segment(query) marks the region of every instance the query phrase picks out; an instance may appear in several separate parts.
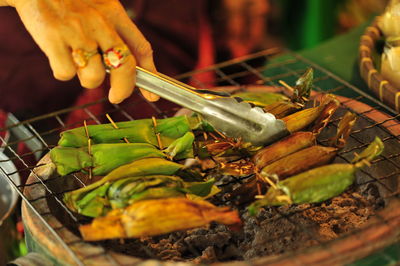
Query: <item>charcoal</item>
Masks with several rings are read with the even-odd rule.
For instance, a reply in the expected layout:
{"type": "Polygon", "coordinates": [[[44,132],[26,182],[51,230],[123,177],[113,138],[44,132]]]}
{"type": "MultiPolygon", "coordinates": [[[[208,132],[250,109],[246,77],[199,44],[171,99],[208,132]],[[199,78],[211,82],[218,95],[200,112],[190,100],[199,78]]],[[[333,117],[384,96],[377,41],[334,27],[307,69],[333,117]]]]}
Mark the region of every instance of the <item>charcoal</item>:
{"type": "MultiPolygon", "coordinates": [[[[275,207],[268,207],[261,210],[257,216],[253,217],[248,215],[245,207],[240,207],[239,211],[243,224],[242,231],[232,231],[224,225],[213,223],[209,226],[153,237],[144,238],[140,240],[131,240],[136,248],[126,248],[127,242],[124,249],[115,250],[130,255],[139,255],[134,250],[139,246],[148,253],[142,253],[140,257],[164,260],[181,261],[187,261],[202,264],[235,260],[247,260],[270,255],[276,255],[305,248],[323,243],[344,235],[363,225],[379,208],[381,198],[373,186],[369,187],[360,191],[353,189],[339,196],[320,204],[309,204],[275,207]]],[[[116,244],[110,244],[109,249],[115,249],[116,244]]]]}

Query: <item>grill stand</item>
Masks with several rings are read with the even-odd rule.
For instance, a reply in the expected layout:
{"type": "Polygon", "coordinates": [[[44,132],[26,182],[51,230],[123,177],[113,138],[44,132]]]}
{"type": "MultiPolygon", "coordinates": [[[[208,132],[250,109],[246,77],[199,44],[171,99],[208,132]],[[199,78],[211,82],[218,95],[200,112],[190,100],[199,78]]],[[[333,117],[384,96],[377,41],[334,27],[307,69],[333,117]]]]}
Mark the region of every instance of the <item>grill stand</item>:
{"type": "MultiPolygon", "coordinates": [[[[388,207],[376,218],[372,219],[359,231],[349,237],[343,237],[332,241],[326,244],[287,254],[265,257],[253,260],[250,265],[297,265],[299,260],[304,265],[339,264],[350,263],[386,246],[400,238],[400,201],[395,198],[388,203],[388,207]]],[[[102,247],[86,243],[72,233],[52,215],[47,202],[46,191],[36,180],[35,176],[31,176],[28,180],[28,185],[25,189],[25,195],[38,199],[32,203],[34,207],[42,212],[42,216],[51,227],[55,229],[69,247],[85,265],[130,265],[142,262],[148,265],[171,265],[170,262],[163,262],[140,259],[118,253],[107,251],[102,247]],[[33,181],[33,185],[29,186],[29,181],[33,181]]],[[[49,257],[56,263],[62,265],[72,265],[77,263],[57,244],[57,239],[50,237],[51,233],[47,231],[41,222],[36,220],[34,214],[27,206],[25,202],[22,203],[23,219],[27,229],[27,242],[30,250],[44,254],[49,257]]],[[[383,123],[394,134],[400,134],[400,124],[390,119],[390,117],[380,112],[367,112],[367,116],[376,120],[377,123],[383,123]]],[[[44,180],[53,178],[55,168],[47,154],[38,164],[43,165],[35,169],[35,173],[44,180]]],[[[342,104],[360,113],[370,110],[370,106],[342,97],[338,97],[342,104]]],[[[249,266],[249,261],[243,262],[235,261],[236,266],[249,266]]],[[[215,264],[218,265],[232,265],[233,262],[215,264]]],[[[196,265],[189,263],[181,263],[182,266],[196,265]]]]}
{"type": "MultiPolygon", "coordinates": [[[[78,109],[87,114],[90,121],[98,124],[106,112],[113,116],[119,114],[125,120],[138,119],[137,113],[128,111],[128,107],[133,105],[140,98],[136,98],[127,106],[123,104],[111,106],[105,113],[94,115],[89,108],[104,101],[73,107],[27,120],[0,130],[10,130],[20,125],[24,125],[42,145],[41,149],[27,154],[19,155],[14,148],[18,142],[8,142],[0,137],[0,143],[5,144],[5,152],[9,160],[22,162],[23,166],[18,172],[29,171],[31,174],[28,185],[19,186],[13,183],[11,177],[13,173],[1,169],[6,175],[9,182],[20,194],[24,201],[22,207],[24,219],[28,232],[38,244],[45,242],[50,246],[42,246],[42,250],[51,250],[56,248],[60,250],[55,261],[66,262],[77,265],[100,263],[98,258],[102,257],[101,265],[114,265],[123,264],[126,259],[132,260],[132,264],[140,263],[138,259],[116,254],[98,246],[90,247],[87,254],[82,254],[82,241],[59,223],[49,210],[47,203],[47,199],[51,200],[66,212],[67,218],[79,223],[74,214],[68,211],[61,200],[61,196],[64,190],[54,192],[48,184],[53,180],[45,180],[37,174],[38,168],[26,161],[24,156],[35,155],[39,152],[44,155],[55,145],[58,133],[62,130],[71,127],[81,126],[83,124],[66,125],[63,120],[63,115],[78,109]],[[55,122],[59,125],[50,129],[42,130],[37,129],[36,125],[48,122],[55,122]],[[67,239],[72,235],[75,239],[67,239]],[[38,194],[32,194],[35,189],[38,194]],[[39,232],[40,237],[35,233],[39,232]]],[[[358,116],[368,120],[369,115],[380,113],[380,117],[376,123],[371,122],[370,126],[359,129],[351,134],[352,141],[358,143],[346,152],[352,152],[367,145],[368,141],[360,139],[357,135],[372,128],[376,129],[387,137],[383,140],[387,147],[398,144],[400,137],[397,120],[399,115],[390,108],[358,89],[318,66],[295,54],[289,52],[278,57],[279,49],[269,49],[255,54],[214,65],[205,69],[184,74],[176,78],[181,79],[192,77],[198,88],[208,89],[213,85],[197,82],[195,78],[196,74],[211,71],[218,77],[216,81],[219,85],[233,86],[237,89],[246,89],[245,83],[276,86],[280,79],[291,85],[309,66],[314,67],[314,90],[318,92],[323,91],[352,98],[345,101],[345,107],[352,109],[356,107],[356,102],[361,101],[370,104],[360,110],[356,110],[358,116]],[[378,111],[386,112],[395,116],[389,118],[378,111]],[[259,61],[269,61],[269,64],[260,66],[259,61]]],[[[374,163],[378,166],[384,164],[392,172],[387,175],[369,175],[369,180],[364,182],[377,184],[390,192],[386,199],[386,208],[381,212],[364,227],[348,235],[312,248],[295,252],[286,253],[282,255],[266,257],[249,262],[240,262],[218,263],[218,265],[261,265],[265,263],[276,264],[317,264],[323,262],[324,264],[349,262],[375,251],[399,238],[399,200],[400,152],[381,155],[374,163]]],[[[159,106],[152,103],[144,103],[154,111],[155,116],[160,118],[173,115],[174,110],[160,110],[159,106]]],[[[20,142],[30,141],[31,137],[27,137],[20,142]]],[[[154,261],[146,261],[146,265],[150,264],[154,261]]],[[[38,245],[29,245],[38,249],[38,245]]],[[[75,176],[76,181],[83,183],[75,176]]],[[[299,231],[305,228],[298,228],[293,224],[299,231]]],[[[289,221],[288,217],[281,216],[289,221]]]]}

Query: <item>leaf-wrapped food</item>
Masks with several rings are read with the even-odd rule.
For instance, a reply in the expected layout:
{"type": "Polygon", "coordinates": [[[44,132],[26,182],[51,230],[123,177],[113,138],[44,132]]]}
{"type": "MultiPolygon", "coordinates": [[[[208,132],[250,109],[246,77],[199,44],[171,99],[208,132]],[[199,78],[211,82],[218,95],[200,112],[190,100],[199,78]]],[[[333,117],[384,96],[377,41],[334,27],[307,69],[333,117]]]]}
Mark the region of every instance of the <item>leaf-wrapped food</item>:
{"type": "Polygon", "coordinates": [[[84,240],[89,241],[96,241],[105,239],[135,237],[152,236],[203,226],[213,221],[223,224],[233,226],[239,226],[241,222],[237,211],[232,211],[227,207],[217,207],[207,201],[191,200],[183,198],[167,198],[165,199],[139,201],[123,209],[117,209],[110,212],[104,217],[95,218],[91,224],[84,225],[79,228],[84,240]]]}
{"type": "Polygon", "coordinates": [[[119,167],[110,172],[110,173],[101,179],[91,184],[81,188],[64,194],[64,201],[70,209],[76,211],[80,208],[75,204],[80,200],[93,191],[105,184],[111,184],[113,181],[129,177],[141,176],[160,175],[173,175],[179,170],[183,167],[183,165],[160,158],[145,158],[133,162],[119,167]]]}
{"type": "Polygon", "coordinates": [[[237,97],[238,97],[247,102],[251,103],[256,106],[263,107],[277,102],[290,100],[287,96],[286,96],[282,94],[270,92],[238,92],[240,93],[236,93],[232,96],[237,97]]]}
{"type": "Polygon", "coordinates": [[[261,175],[268,176],[274,174],[278,175],[282,179],[294,175],[321,165],[323,165],[333,160],[337,153],[338,149],[333,147],[326,147],[318,145],[314,145],[291,154],[265,166],[261,171],[261,175]]]}
{"type": "Polygon", "coordinates": [[[255,215],[262,206],[286,205],[292,203],[298,204],[307,203],[317,203],[329,199],[338,195],[350,186],[355,181],[355,173],[358,168],[362,167],[377,156],[383,151],[383,143],[377,136],[374,141],[358,156],[356,156],[352,164],[335,164],[327,165],[312,169],[276,183],[276,187],[270,187],[264,198],[258,200],[249,206],[249,212],[255,215]]]}
{"type": "MultiPolygon", "coordinates": [[[[107,213],[110,209],[121,208],[140,200],[160,198],[184,196],[191,193],[193,198],[198,197],[204,198],[218,191],[214,185],[214,178],[204,182],[185,182],[181,177],[177,176],[159,174],[147,175],[136,175],[132,172],[132,176],[118,179],[108,179],[107,183],[102,180],[96,182],[90,185],[92,189],[83,188],[73,191],[64,194],[64,200],[69,208],[74,211],[86,216],[95,217],[101,216],[107,213]]],[[[164,173],[171,173],[168,168],[164,173]]]]}
{"type": "Polygon", "coordinates": [[[193,143],[195,139],[195,135],[191,132],[187,132],[181,137],[172,142],[164,151],[169,156],[177,160],[181,159],[192,158],[194,157],[193,147],[193,143]]]}
{"type": "Polygon", "coordinates": [[[167,176],[155,175],[157,176],[135,177],[130,177],[115,181],[108,189],[107,196],[113,209],[117,208],[121,208],[140,200],[147,199],[184,196],[184,192],[182,190],[184,186],[183,180],[181,178],[174,176],[167,176]]]}
{"type": "Polygon", "coordinates": [[[75,148],[71,147],[61,147],[59,146],[54,148],[50,151],[50,155],[57,168],[57,172],[62,176],[77,171],[84,169],[92,168],[93,175],[105,175],[114,169],[120,166],[139,159],[155,157],[164,158],[166,157],[164,153],[152,145],[144,143],[115,143],[113,144],[100,144],[92,145],[89,152],[88,147],[75,148]]]}
{"type": "MultiPolygon", "coordinates": [[[[336,110],[338,108],[339,104],[338,100],[332,95],[328,94],[323,97],[321,101],[319,106],[305,109],[282,118],[282,119],[286,124],[287,130],[291,133],[296,132],[302,130],[317,120],[317,123],[322,114],[323,115],[323,119],[328,120],[331,116],[336,110]]],[[[320,126],[319,130],[321,130],[326,123],[318,123],[320,126]]]]}
{"type": "Polygon", "coordinates": [[[315,145],[316,141],[316,136],[311,132],[296,132],[285,138],[275,143],[260,150],[254,155],[252,159],[256,166],[260,169],[273,162],[302,149],[315,145]]]}
{"type": "MultiPolygon", "coordinates": [[[[88,125],[87,130],[90,138],[93,144],[106,143],[120,143],[124,142],[124,138],[133,143],[148,143],[157,146],[158,144],[156,133],[159,133],[161,141],[164,146],[168,146],[176,139],[183,136],[188,131],[202,129],[203,122],[196,116],[191,117],[183,116],[161,119],[157,119],[157,125],[154,129],[154,124],[152,119],[143,119],[124,122],[116,122],[115,125],[119,128],[114,128],[113,124],[88,125]]],[[[88,140],[85,127],[80,127],[61,132],[61,137],[58,143],[59,146],[68,147],[80,147],[87,146],[88,140]]]]}

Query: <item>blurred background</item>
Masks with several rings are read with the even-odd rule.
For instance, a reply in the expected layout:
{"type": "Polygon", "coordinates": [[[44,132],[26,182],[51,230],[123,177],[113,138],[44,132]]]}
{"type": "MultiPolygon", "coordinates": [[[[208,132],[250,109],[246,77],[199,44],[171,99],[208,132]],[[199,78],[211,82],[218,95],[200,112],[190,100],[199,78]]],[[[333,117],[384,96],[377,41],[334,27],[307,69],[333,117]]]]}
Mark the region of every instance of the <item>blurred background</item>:
{"type": "MultiPolygon", "coordinates": [[[[172,76],[272,47],[282,47],[298,51],[314,47],[325,41],[350,30],[367,21],[384,10],[387,0],[217,0],[194,0],[190,1],[182,0],[121,0],[128,13],[152,45],[157,68],[161,72],[172,76]]],[[[62,82],[54,79],[46,57],[40,50],[26,31],[13,8],[3,7],[0,11],[0,36],[8,36],[0,41],[0,94],[0,110],[13,113],[21,119],[46,113],[79,103],[85,102],[85,97],[90,101],[104,96],[108,90],[107,81],[101,89],[88,92],[83,89],[76,78],[68,82],[62,82]]],[[[213,79],[206,76],[201,79],[213,79]]]]}
{"type": "MultiPolygon", "coordinates": [[[[150,0],[121,0],[128,13],[153,46],[156,65],[159,71],[172,76],[273,47],[279,47],[299,51],[316,47],[325,41],[347,32],[369,21],[375,16],[382,13],[388,1],[384,0],[228,0],[211,1],[193,0],[166,0],[162,1],[150,0]]],[[[39,49],[25,30],[13,8],[0,8],[0,35],[5,37],[0,44],[0,129],[5,126],[5,121],[10,113],[23,120],[75,105],[94,101],[107,96],[107,83],[95,90],[84,90],[76,78],[68,82],[61,82],[54,79],[46,58],[39,49]]],[[[10,260],[26,253],[24,242],[19,206],[1,204],[2,198],[0,196],[0,221],[4,221],[0,226],[0,248],[5,254],[0,253],[0,258],[10,260]]],[[[195,76],[204,83],[213,84],[213,76],[195,76]]],[[[8,195],[3,196],[3,202],[9,202],[8,195]]],[[[160,105],[166,105],[161,100],[160,105]]],[[[81,120],[78,116],[74,119],[81,120]]]]}

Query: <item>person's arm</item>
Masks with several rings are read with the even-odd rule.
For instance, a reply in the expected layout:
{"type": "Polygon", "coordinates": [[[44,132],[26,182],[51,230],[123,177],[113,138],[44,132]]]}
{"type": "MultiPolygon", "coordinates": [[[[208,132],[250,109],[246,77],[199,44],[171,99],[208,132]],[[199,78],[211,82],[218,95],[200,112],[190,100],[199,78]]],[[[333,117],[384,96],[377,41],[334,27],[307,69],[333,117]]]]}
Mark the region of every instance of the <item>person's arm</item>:
{"type": "MultiPolygon", "coordinates": [[[[7,5],[15,7],[24,25],[40,48],[47,56],[55,78],[59,80],[70,80],[77,74],[83,87],[90,88],[97,88],[103,81],[106,74],[102,56],[96,50],[113,51],[108,59],[123,63],[119,66],[110,69],[110,78],[111,88],[109,92],[109,100],[113,103],[118,103],[131,95],[135,82],[135,66],[138,65],[155,73],[156,69],[153,60],[151,45],[133,23],[118,0],[0,0],[0,5],[7,5]],[[122,50],[123,61],[117,58],[125,44],[130,50],[122,50]]],[[[141,91],[148,100],[157,100],[158,96],[145,91],[141,91]]]]}

